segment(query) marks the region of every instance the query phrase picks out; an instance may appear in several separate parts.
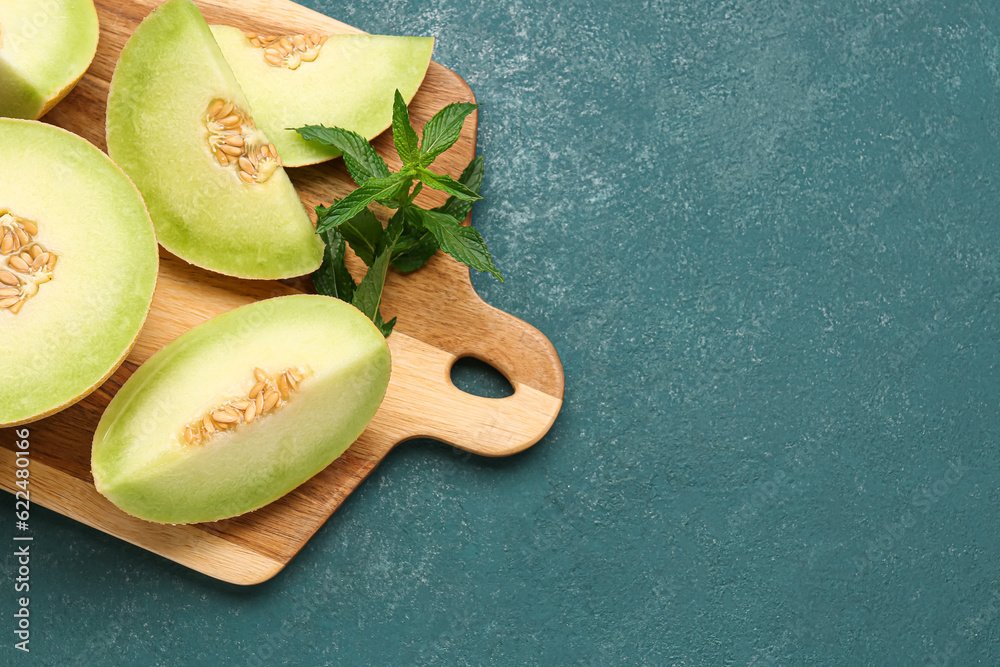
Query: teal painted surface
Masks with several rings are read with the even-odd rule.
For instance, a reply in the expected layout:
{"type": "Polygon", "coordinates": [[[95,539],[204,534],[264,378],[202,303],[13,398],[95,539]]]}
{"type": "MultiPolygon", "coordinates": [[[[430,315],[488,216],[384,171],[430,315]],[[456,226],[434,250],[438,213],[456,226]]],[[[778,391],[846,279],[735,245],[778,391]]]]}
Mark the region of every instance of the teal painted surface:
{"type": "Polygon", "coordinates": [[[473,214],[509,282],[473,279],[486,300],[541,327],[563,355],[568,385],[565,409],[548,438],[522,456],[484,461],[426,441],[396,450],[276,580],[247,590],[218,583],[51,513],[35,511],[34,656],[41,664],[290,664],[994,665],[1000,662],[1000,593],[998,484],[1000,290],[997,108],[1000,10],[988,2],[703,0],[531,3],[521,1],[361,0],[311,3],[314,8],[372,32],[438,35],[436,59],[465,76],[481,101],[480,149],[488,158],[485,198],[473,214]]]}

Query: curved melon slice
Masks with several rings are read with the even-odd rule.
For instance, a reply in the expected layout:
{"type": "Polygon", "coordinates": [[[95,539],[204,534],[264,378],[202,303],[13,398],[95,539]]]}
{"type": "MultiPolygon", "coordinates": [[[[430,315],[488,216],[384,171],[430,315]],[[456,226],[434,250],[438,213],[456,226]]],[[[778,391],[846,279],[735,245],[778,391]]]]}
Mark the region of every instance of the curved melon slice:
{"type": "Polygon", "coordinates": [[[395,89],[399,89],[406,102],[410,102],[425,76],[433,50],[434,38],[366,35],[315,35],[261,36],[225,26],[211,26],[212,32],[247,96],[262,128],[277,146],[286,166],[300,166],[329,160],[341,154],[336,149],[314,142],[308,142],[290,128],[321,124],[346,128],[371,139],[390,127],[395,89]]]}
{"type": "Polygon", "coordinates": [[[299,295],[266,300],[231,311],[194,328],[157,353],[129,379],[110,404],[95,433],[92,466],[96,489],[127,513],[153,522],[190,523],[219,520],[252,511],[291,491],[331,463],[361,434],[381,403],[390,377],[390,355],[384,337],[360,311],[337,299],[314,295],[299,295]]]}
{"type": "Polygon", "coordinates": [[[98,16],[92,0],[48,0],[44,2],[29,2],[25,0],[0,0],[0,116],[35,119],[45,114],[71,91],[90,65],[96,52],[99,36],[98,16]]]}
{"type": "Polygon", "coordinates": [[[158,254],[152,224],[139,193],[126,176],[107,156],[85,140],[64,130],[37,121],[0,119],[0,144],[3,148],[3,166],[0,170],[0,348],[0,427],[25,423],[62,409],[90,393],[121,364],[134,342],[148,313],[157,276],[158,254]]]}
{"type": "Polygon", "coordinates": [[[184,260],[207,269],[243,278],[274,279],[301,275],[315,270],[321,263],[323,247],[266,134],[254,125],[253,112],[197,7],[189,0],[167,0],[142,22],[125,46],[112,79],[108,103],[107,136],[110,155],[133,178],[147,202],[161,245],[184,260]]]}

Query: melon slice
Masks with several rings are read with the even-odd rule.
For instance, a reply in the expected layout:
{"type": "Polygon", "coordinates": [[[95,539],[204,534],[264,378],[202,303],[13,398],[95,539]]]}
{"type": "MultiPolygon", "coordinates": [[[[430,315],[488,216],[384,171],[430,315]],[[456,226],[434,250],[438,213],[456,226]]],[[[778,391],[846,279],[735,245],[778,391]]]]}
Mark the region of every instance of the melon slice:
{"type": "Polygon", "coordinates": [[[0,116],[37,120],[70,92],[88,68],[96,52],[99,36],[98,16],[92,0],[47,0],[43,2],[29,2],[25,0],[0,0],[0,116]]]}
{"type": "Polygon", "coordinates": [[[332,462],[360,435],[382,402],[390,376],[390,354],[384,337],[360,311],[337,299],[315,295],[295,295],[258,302],[221,315],[190,330],[156,354],[129,379],[107,408],[94,437],[92,468],[97,489],[125,512],[150,521],[181,524],[219,520],[254,510],[293,490],[332,462]]]}
{"type": "Polygon", "coordinates": [[[364,35],[259,35],[228,26],[212,26],[212,31],[256,113],[256,120],[275,144],[286,166],[300,166],[324,161],[339,156],[337,149],[314,142],[307,142],[291,129],[309,125],[340,126],[372,139],[391,125],[394,92],[397,88],[409,104],[427,73],[435,38],[364,35]]]}
{"type": "Polygon", "coordinates": [[[158,253],[152,224],[138,191],[122,171],[101,151],[75,134],[37,121],[0,119],[0,143],[4,154],[0,170],[0,346],[0,427],[29,422],[66,407],[87,395],[119,366],[132,346],[148,313],[157,276],[158,253]]]}
{"type": "Polygon", "coordinates": [[[244,278],[275,279],[301,275],[315,270],[321,263],[323,247],[295,190],[281,166],[278,152],[254,120],[253,112],[196,5],[189,0],[167,0],[141,23],[123,50],[112,79],[108,102],[107,137],[110,156],[133,178],[147,202],[160,243],[172,253],[193,264],[216,272],[244,278]]]}

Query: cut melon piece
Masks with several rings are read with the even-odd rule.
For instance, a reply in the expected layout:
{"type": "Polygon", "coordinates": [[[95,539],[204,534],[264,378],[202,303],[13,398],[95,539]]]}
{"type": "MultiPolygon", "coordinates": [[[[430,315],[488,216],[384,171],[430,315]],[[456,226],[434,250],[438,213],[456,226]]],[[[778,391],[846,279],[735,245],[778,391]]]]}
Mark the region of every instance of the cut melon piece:
{"type": "Polygon", "coordinates": [[[196,5],[189,0],[167,0],[141,23],[123,50],[112,79],[108,102],[107,137],[110,154],[133,179],[145,197],[161,244],[172,253],[193,264],[216,272],[244,278],[273,279],[302,275],[317,269],[322,260],[323,246],[267,135],[254,123],[253,112],[196,5]]]}
{"type": "Polygon", "coordinates": [[[315,295],[295,295],[258,302],[221,315],[189,331],[157,353],[130,378],[109,405],[96,431],[91,465],[97,489],[125,512],[148,521],[182,524],[219,520],[252,511],[291,491],[331,463],[360,435],[382,402],[390,376],[390,354],[384,337],[359,310],[337,299],[315,295]]]}
{"type": "Polygon", "coordinates": [[[371,139],[390,127],[395,89],[399,90],[408,104],[427,73],[435,38],[367,35],[258,35],[227,26],[212,26],[212,32],[250,102],[260,126],[276,145],[285,166],[300,166],[329,160],[341,154],[334,148],[305,140],[292,129],[308,125],[339,126],[371,139]]]}
{"type": "Polygon", "coordinates": [[[123,361],[137,337],[148,312],[156,282],[158,253],[152,224],[138,191],[122,171],[102,152],[83,139],[64,130],[37,121],[0,119],[0,145],[4,149],[0,174],[0,347],[0,427],[32,421],[75,403],[104,381],[123,361]]]}
{"type": "Polygon", "coordinates": [[[99,37],[98,16],[92,0],[47,0],[43,2],[31,2],[24,0],[0,0],[0,116],[37,120],[69,93],[87,70],[95,55],[99,37]]]}

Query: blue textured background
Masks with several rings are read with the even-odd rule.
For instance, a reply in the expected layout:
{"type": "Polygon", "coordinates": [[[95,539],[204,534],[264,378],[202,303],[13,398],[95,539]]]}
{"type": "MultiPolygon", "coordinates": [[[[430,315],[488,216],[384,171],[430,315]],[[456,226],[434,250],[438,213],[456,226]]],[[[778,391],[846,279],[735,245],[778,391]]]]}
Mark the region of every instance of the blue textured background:
{"type": "MultiPolygon", "coordinates": [[[[509,282],[474,277],[486,300],[541,327],[561,353],[567,375],[566,407],[550,435],[532,450],[508,460],[482,460],[427,441],[397,449],[276,580],[248,589],[221,584],[46,511],[35,511],[34,657],[48,664],[568,664],[818,664],[993,665],[1000,662],[998,383],[1000,264],[997,255],[999,10],[992,2],[698,0],[534,3],[523,0],[358,0],[348,3],[315,0],[305,4],[373,33],[437,35],[436,59],[466,77],[482,103],[479,146],[488,159],[485,199],[473,213],[509,282]]],[[[5,585],[3,629],[7,633],[12,595],[5,585]]]]}

